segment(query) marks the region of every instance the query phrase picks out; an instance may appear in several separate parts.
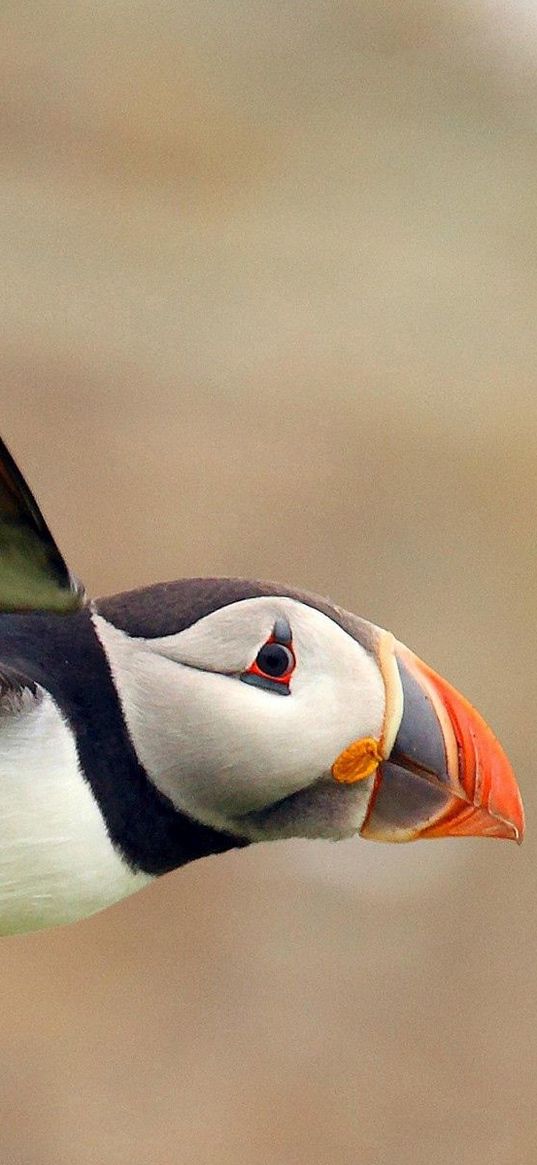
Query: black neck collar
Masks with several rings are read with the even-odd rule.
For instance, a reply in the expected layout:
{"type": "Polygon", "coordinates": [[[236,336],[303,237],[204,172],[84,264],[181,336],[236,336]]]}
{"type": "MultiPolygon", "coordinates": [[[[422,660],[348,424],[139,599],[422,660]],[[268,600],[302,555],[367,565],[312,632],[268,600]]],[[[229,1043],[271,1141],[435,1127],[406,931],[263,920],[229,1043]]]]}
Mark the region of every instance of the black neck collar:
{"type": "Polygon", "coordinates": [[[181,812],[153,785],[136,754],[126,726],[106,655],[95,631],[89,611],[85,610],[73,615],[0,615],[0,672],[2,663],[50,692],[74,732],[80,765],[98,804],[112,842],[132,868],[153,875],[159,875],[199,858],[247,845],[248,841],[218,831],[197,822],[181,812]]]}

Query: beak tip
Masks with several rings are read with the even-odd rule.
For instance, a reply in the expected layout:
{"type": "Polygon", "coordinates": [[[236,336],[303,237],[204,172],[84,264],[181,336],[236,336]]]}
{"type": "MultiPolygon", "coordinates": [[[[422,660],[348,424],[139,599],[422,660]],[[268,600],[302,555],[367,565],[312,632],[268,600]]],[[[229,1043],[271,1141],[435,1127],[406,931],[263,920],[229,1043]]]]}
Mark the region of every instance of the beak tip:
{"type": "Polygon", "coordinates": [[[496,765],[493,766],[494,775],[488,803],[489,812],[504,829],[502,836],[515,841],[519,845],[523,843],[525,832],[525,812],[518,784],[512,768],[502,749],[495,741],[497,751],[495,759],[500,759],[501,765],[499,772],[496,765]]]}
{"type": "Polygon", "coordinates": [[[493,835],[502,840],[509,840],[514,841],[517,845],[521,845],[524,839],[524,823],[515,823],[511,820],[507,820],[503,818],[496,818],[497,825],[493,835]]]}
{"type": "Polygon", "coordinates": [[[519,805],[519,812],[516,818],[515,822],[511,822],[514,835],[512,839],[516,841],[517,845],[522,845],[525,835],[525,817],[522,803],[520,800],[519,805]]]}
{"type": "Polygon", "coordinates": [[[515,835],[514,839],[519,846],[523,843],[525,836],[525,825],[524,812],[521,806],[522,811],[519,819],[514,826],[515,835]]]}
{"type": "Polygon", "coordinates": [[[510,823],[508,823],[510,827],[508,832],[507,830],[498,835],[501,839],[514,841],[518,846],[522,845],[524,838],[524,830],[519,829],[510,823]]]}

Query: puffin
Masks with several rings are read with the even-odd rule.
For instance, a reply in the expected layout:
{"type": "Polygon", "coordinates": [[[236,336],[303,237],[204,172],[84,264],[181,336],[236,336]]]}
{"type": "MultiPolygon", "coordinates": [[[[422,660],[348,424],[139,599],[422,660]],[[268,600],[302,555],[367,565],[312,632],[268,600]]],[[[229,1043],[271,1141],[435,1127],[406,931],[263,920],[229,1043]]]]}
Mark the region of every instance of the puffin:
{"type": "Polygon", "coordinates": [[[492,731],[464,697],[390,633],[326,599],[283,584],[236,578],[186,578],[93,600],[66,564],[36,501],[6,446],[0,442],[0,934],[12,934],[70,923],[102,910],[166,873],[195,860],[261,842],[294,838],[338,840],[351,837],[396,843],[453,836],[477,836],[523,840],[524,812],[514,772],[492,731]]]}

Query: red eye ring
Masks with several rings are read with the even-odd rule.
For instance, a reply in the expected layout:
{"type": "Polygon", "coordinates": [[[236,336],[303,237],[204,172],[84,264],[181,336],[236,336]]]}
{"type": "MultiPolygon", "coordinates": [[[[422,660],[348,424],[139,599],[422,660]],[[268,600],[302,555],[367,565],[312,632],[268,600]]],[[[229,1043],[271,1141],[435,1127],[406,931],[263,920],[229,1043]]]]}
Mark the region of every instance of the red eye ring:
{"type": "Polygon", "coordinates": [[[289,646],[280,643],[272,636],[260,649],[255,660],[248,670],[246,674],[258,676],[272,683],[287,686],[296,666],[296,661],[293,651],[289,646]]]}
{"type": "Polygon", "coordinates": [[[259,650],[254,661],[246,671],[241,674],[239,678],[244,682],[259,688],[286,696],[291,694],[290,681],[296,667],[296,659],[292,644],[292,633],[290,625],[285,617],[278,617],[275,622],[272,633],[259,650]]]}

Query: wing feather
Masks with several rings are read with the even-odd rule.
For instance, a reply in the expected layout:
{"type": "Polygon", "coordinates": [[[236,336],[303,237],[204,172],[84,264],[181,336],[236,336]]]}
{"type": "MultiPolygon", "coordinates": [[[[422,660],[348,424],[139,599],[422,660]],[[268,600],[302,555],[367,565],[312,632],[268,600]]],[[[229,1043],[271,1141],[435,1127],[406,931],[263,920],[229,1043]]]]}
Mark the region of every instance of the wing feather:
{"type": "Polygon", "coordinates": [[[21,473],[4,443],[0,439],[0,612],[50,611],[65,613],[76,611],[85,605],[85,590],[69,570],[54,540],[39,508],[21,473]]]}

